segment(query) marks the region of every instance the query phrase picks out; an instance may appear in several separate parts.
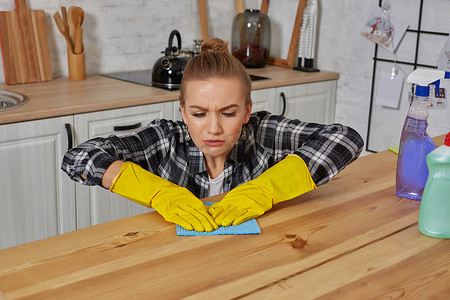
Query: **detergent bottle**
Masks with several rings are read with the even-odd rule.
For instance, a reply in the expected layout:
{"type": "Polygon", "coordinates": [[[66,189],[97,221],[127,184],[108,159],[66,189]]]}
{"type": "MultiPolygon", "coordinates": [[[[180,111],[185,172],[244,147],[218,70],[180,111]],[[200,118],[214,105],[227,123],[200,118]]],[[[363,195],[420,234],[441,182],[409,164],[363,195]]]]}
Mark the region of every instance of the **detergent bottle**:
{"type": "Polygon", "coordinates": [[[445,138],[444,145],[434,150],[427,155],[426,159],[429,171],[429,175],[425,187],[420,205],[419,218],[419,228],[422,233],[429,236],[441,238],[450,238],[450,131],[445,138]]]}
{"type": "Polygon", "coordinates": [[[428,175],[428,170],[426,162],[426,155],[437,147],[426,131],[428,124],[428,108],[430,104],[430,89],[429,85],[439,85],[439,79],[445,78],[445,71],[426,69],[418,69],[409,74],[407,82],[415,84],[415,94],[405,120],[401,136],[398,155],[396,179],[396,194],[401,197],[417,200],[421,199],[428,175]]]}

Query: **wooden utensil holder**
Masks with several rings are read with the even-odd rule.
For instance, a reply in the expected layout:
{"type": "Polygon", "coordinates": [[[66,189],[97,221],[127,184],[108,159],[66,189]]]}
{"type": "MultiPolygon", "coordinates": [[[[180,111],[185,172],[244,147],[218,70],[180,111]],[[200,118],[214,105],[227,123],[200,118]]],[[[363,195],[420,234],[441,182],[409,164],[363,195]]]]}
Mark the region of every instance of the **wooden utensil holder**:
{"type": "Polygon", "coordinates": [[[81,54],[74,54],[72,50],[69,48],[67,49],[68,65],[69,79],[72,80],[86,80],[85,63],[85,55],[84,48],[81,54]]]}

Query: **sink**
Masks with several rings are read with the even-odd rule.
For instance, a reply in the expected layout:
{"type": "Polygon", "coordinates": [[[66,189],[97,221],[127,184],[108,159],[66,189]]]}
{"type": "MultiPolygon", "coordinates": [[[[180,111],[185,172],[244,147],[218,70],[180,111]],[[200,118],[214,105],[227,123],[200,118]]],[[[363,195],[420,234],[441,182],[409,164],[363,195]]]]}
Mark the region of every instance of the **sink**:
{"type": "Polygon", "coordinates": [[[30,100],[27,96],[14,92],[2,90],[0,90],[0,112],[2,111],[14,109],[21,106],[25,104],[30,100]]]}

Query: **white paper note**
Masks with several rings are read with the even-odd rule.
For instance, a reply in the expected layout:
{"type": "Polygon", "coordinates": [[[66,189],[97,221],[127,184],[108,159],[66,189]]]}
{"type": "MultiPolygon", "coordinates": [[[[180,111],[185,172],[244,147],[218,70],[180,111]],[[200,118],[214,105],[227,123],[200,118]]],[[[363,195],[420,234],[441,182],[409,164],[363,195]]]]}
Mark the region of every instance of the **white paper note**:
{"type": "Polygon", "coordinates": [[[400,98],[404,80],[404,76],[400,74],[396,74],[393,78],[391,73],[383,72],[381,76],[381,80],[379,86],[375,103],[381,105],[393,108],[398,108],[400,98]]]}

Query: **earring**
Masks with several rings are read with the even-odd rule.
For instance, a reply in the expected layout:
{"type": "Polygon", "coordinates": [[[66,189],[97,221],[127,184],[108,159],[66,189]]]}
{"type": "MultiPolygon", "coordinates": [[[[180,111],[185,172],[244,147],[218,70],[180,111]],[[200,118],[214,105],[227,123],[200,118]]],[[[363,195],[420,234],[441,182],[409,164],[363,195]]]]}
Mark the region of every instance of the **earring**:
{"type": "Polygon", "coordinates": [[[185,136],[185,140],[188,141],[191,139],[190,135],[188,130],[187,129],[185,136]]]}
{"type": "Polygon", "coordinates": [[[240,139],[242,140],[246,140],[247,138],[247,130],[245,124],[242,129],[240,139]]]}

